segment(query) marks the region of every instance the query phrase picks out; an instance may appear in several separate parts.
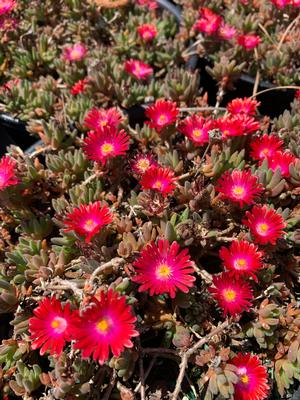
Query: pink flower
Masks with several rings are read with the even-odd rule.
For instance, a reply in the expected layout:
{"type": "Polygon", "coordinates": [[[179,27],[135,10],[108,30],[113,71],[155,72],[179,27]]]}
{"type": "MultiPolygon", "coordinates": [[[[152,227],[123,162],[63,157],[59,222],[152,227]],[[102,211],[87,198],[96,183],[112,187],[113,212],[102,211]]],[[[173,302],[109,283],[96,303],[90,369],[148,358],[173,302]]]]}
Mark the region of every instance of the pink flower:
{"type": "Polygon", "coordinates": [[[258,160],[262,160],[266,158],[270,158],[274,155],[277,150],[282,150],[283,142],[282,140],[277,137],[279,136],[265,134],[264,135],[257,137],[253,138],[250,145],[251,149],[250,155],[253,159],[258,160]]]}
{"type": "Polygon", "coordinates": [[[244,35],[239,35],[237,39],[238,44],[243,47],[247,50],[251,50],[253,49],[261,43],[261,39],[258,35],[252,34],[242,34],[244,35]]]}
{"type": "Polygon", "coordinates": [[[213,296],[217,302],[220,307],[223,311],[224,316],[228,314],[233,316],[241,313],[244,311],[249,311],[253,297],[252,291],[249,284],[245,282],[239,278],[235,278],[229,273],[224,272],[219,276],[213,276],[213,287],[209,287],[208,290],[213,296]]]}
{"type": "Polygon", "coordinates": [[[142,40],[146,42],[152,42],[157,35],[157,29],[155,25],[151,24],[143,24],[137,28],[137,31],[142,40]]]}
{"type": "Polygon", "coordinates": [[[233,122],[234,122],[241,125],[243,131],[244,132],[242,133],[247,135],[257,131],[260,129],[260,123],[253,118],[253,117],[246,114],[240,113],[242,114],[237,114],[232,117],[233,122]]]}
{"type": "Polygon", "coordinates": [[[10,13],[16,6],[17,5],[16,1],[12,0],[0,0],[0,16],[6,14],[10,13]]]}
{"type": "Polygon", "coordinates": [[[0,30],[8,32],[11,31],[15,30],[18,26],[19,25],[19,21],[14,18],[6,17],[5,15],[1,17],[0,18],[0,30]]]}
{"type": "Polygon", "coordinates": [[[227,111],[232,114],[238,114],[255,115],[257,110],[257,107],[261,104],[257,100],[245,97],[244,99],[240,98],[237,98],[231,101],[227,106],[227,111]]]}
{"type": "Polygon", "coordinates": [[[88,132],[88,137],[84,139],[84,144],[83,149],[88,158],[95,161],[105,165],[108,159],[113,158],[119,155],[124,155],[129,148],[130,143],[130,139],[124,130],[118,131],[116,127],[107,126],[101,130],[100,129],[95,132],[88,132]]]}
{"type": "Polygon", "coordinates": [[[168,101],[162,100],[158,100],[152,105],[146,108],[146,115],[151,121],[147,123],[151,126],[149,127],[156,129],[157,132],[160,132],[164,128],[176,122],[179,111],[175,102],[168,101]]]}
{"type": "Polygon", "coordinates": [[[71,311],[69,302],[63,307],[60,301],[53,297],[50,299],[46,297],[41,300],[37,308],[35,308],[33,312],[35,316],[29,319],[29,331],[31,334],[30,340],[32,341],[31,347],[34,349],[40,348],[40,354],[42,355],[49,350],[51,355],[55,355],[60,356],[67,341],[71,341],[71,324],[78,319],[78,311],[71,311]]]}
{"type": "Polygon", "coordinates": [[[293,3],[293,1],[289,0],[271,0],[272,2],[276,7],[281,9],[293,3]]]}
{"type": "Polygon", "coordinates": [[[64,52],[64,56],[65,60],[72,61],[81,61],[85,56],[87,52],[87,50],[85,46],[82,44],[78,43],[73,46],[65,48],[64,52]]]}
{"type": "Polygon", "coordinates": [[[298,100],[300,100],[300,89],[296,91],[295,94],[295,98],[298,100]]]}
{"type": "Polygon", "coordinates": [[[74,84],[70,90],[70,94],[74,95],[78,95],[79,94],[84,93],[86,86],[88,82],[88,79],[86,78],[81,80],[80,80],[74,84]]]}
{"type": "Polygon", "coordinates": [[[152,155],[140,153],[141,154],[137,154],[130,164],[134,172],[139,175],[143,175],[147,170],[153,166],[157,166],[157,164],[152,155]]]}
{"type": "Polygon", "coordinates": [[[137,3],[141,6],[149,7],[147,8],[150,10],[152,10],[158,8],[158,5],[156,1],[154,0],[137,0],[137,3]]]}
{"type": "Polygon", "coordinates": [[[153,74],[153,68],[149,66],[149,65],[138,60],[135,60],[131,59],[125,62],[125,71],[133,76],[138,79],[142,79],[142,80],[146,79],[151,75],[153,74]]]}
{"type": "Polygon", "coordinates": [[[222,17],[214,13],[211,9],[207,8],[204,7],[199,10],[200,17],[196,22],[193,27],[195,30],[206,33],[206,34],[211,35],[217,31],[222,21],[222,17]]]}
{"type": "Polygon", "coordinates": [[[273,171],[274,171],[278,168],[279,168],[282,176],[285,177],[289,177],[290,175],[290,166],[294,164],[297,160],[297,158],[291,153],[287,151],[285,151],[287,152],[277,151],[273,153],[273,155],[268,157],[268,167],[273,171]]]}
{"type": "Polygon", "coordinates": [[[16,163],[13,159],[8,156],[3,156],[0,161],[0,191],[1,191],[9,186],[18,184],[19,180],[17,178],[15,174],[16,170],[16,163]]]}
{"type": "Polygon", "coordinates": [[[260,129],[260,125],[258,121],[257,121],[252,117],[245,114],[235,114],[237,115],[232,115],[221,118],[215,121],[215,125],[222,133],[222,139],[226,139],[230,137],[246,135],[250,134],[260,129]]]}
{"type": "Polygon", "coordinates": [[[111,289],[106,293],[100,291],[100,298],[92,297],[89,304],[80,314],[80,320],[72,324],[72,336],[75,341],[74,348],[80,350],[84,359],[91,357],[102,365],[108,360],[110,351],[115,357],[119,357],[125,348],[132,348],[133,344],[131,338],[138,336],[139,334],[135,329],[136,318],[133,314],[130,306],[126,304],[126,297],[111,289]]]}
{"type": "Polygon", "coordinates": [[[237,31],[234,27],[224,23],[223,22],[219,28],[218,32],[220,36],[221,37],[226,40],[230,40],[236,36],[237,31]]]}
{"type": "Polygon", "coordinates": [[[271,387],[268,384],[268,377],[266,367],[262,366],[257,356],[253,356],[249,353],[243,354],[239,353],[229,362],[237,368],[236,373],[239,377],[239,381],[234,385],[234,400],[262,400],[266,398],[271,387]]]}
{"type": "Polygon", "coordinates": [[[206,119],[201,116],[197,115],[193,115],[186,118],[179,124],[178,129],[181,133],[188,137],[191,141],[197,145],[203,145],[209,141],[209,131],[213,129],[212,121],[206,119]]]}
{"type": "Polygon", "coordinates": [[[165,168],[157,166],[152,166],[143,174],[140,183],[143,190],[150,189],[162,193],[163,196],[166,196],[168,194],[173,194],[176,187],[175,183],[176,179],[174,176],[174,172],[168,168],[165,168]]]}
{"type": "Polygon", "coordinates": [[[262,185],[258,183],[258,179],[257,176],[252,175],[250,171],[243,171],[236,169],[231,172],[227,171],[223,174],[219,180],[218,179],[216,190],[222,193],[223,197],[231,200],[231,201],[239,203],[240,207],[242,207],[245,205],[249,205],[254,203],[256,197],[260,195],[263,190],[262,185]]]}
{"type": "Polygon", "coordinates": [[[107,127],[117,128],[122,121],[122,116],[116,108],[112,107],[107,109],[101,108],[94,108],[90,110],[84,120],[84,126],[90,129],[95,131],[102,130],[107,127]]]}
{"type": "Polygon", "coordinates": [[[71,212],[67,214],[64,223],[67,227],[65,230],[66,232],[73,231],[80,235],[84,236],[87,243],[89,243],[94,236],[100,232],[103,227],[109,224],[113,221],[113,215],[110,211],[108,207],[105,205],[102,206],[100,201],[92,203],[87,204],[89,205],[81,204],[78,208],[74,208],[71,212]]]}
{"type": "Polygon", "coordinates": [[[157,245],[153,242],[145,247],[139,257],[133,264],[137,274],[132,280],[140,284],[139,291],[142,292],[148,290],[150,291],[150,295],[169,293],[172,299],[174,298],[177,290],[187,293],[190,287],[194,286],[195,277],[191,275],[194,271],[193,267],[194,263],[190,260],[188,249],[180,250],[180,247],[177,242],[174,242],[170,245],[168,240],[159,239],[157,245]]]}
{"type": "Polygon", "coordinates": [[[250,228],[251,233],[254,237],[257,243],[264,245],[270,243],[273,245],[275,245],[278,238],[281,238],[285,233],[283,230],[287,225],[282,216],[273,209],[266,206],[254,206],[251,211],[252,212],[246,211],[246,217],[243,221],[243,223],[250,228]]]}
{"type": "Polygon", "coordinates": [[[263,252],[259,251],[256,245],[243,240],[239,241],[235,239],[231,244],[229,248],[223,247],[219,250],[219,255],[222,260],[225,267],[229,272],[238,277],[242,275],[249,276],[253,277],[257,282],[257,280],[255,273],[261,269],[263,265],[262,262],[263,252]]]}

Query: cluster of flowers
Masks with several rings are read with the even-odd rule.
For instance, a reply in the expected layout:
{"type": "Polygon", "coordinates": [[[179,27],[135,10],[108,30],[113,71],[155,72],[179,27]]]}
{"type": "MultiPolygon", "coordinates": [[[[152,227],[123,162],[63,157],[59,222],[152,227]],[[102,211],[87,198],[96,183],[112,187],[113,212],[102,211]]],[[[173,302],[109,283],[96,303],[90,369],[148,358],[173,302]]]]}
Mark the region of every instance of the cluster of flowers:
{"type": "Polygon", "coordinates": [[[6,32],[14,29],[17,25],[17,20],[13,18],[12,18],[8,15],[16,8],[17,4],[15,0],[0,0],[0,30],[6,31],[6,32]]]}
{"type": "Polygon", "coordinates": [[[258,35],[249,33],[245,34],[238,34],[237,29],[234,27],[225,23],[220,15],[215,13],[210,9],[205,7],[199,8],[199,18],[194,25],[194,30],[210,35],[216,35],[220,38],[227,40],[236,39],[237,43],[241,46],[247,50],[251,50],[261,43],[261,39],[258,35]]]}
{"type": "Polygon", "coordinates": [[[288,6],[296,7],[300,7],[300,1],[298,0],[272,0],[272,2],[276,7],[280,9],[284,8],[288,6]]]}

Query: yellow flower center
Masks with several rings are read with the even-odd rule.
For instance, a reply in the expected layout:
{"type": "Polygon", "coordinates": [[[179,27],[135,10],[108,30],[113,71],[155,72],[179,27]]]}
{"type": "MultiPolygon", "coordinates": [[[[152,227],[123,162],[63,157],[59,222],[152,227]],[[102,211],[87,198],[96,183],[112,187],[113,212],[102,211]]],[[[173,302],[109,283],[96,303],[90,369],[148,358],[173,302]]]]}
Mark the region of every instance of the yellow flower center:
{"type": "Polygon", "coordinates": [[[247,268],[247,263],[245,259],[237,259],[235,263],[235,268],[238,269],[242,270],[247,268]]]}
{"type": "Polygon", "coordinates": [[[266,235],[268,233],[269,229],[269,225],[265,223],[261,223],[257,225],[257,232],[261,235],[266,235]]]}
{"type": "Polygon", "coordinates": [[[241,186],[235,186],[232,191],[233,191],[234,195],[237,197],[242,197],[244,195],[245,191],[245,189],[241,186]]]}
{"type": "Polygon", "coordinates": [[[92,220],[94,219],[89,219],[85,222],[84,227],[84,229],[87,231],[92,231],[97,225],[96,221],[92,220]]]}
{"type": "Polygon", "coordinates": [[[161,124],[163,124],[167,122],[167,116],[165,114],[161,114],[158,119],[158,123],[161,124]]]}
{"type": "Polygon", "coordinates": [[[138,168],[142,171],[144,172],[149,166],[150,164],[149,160],[145,159],[143,159],[139,161],[138,164],[138,168]]]}
{"type": "Polygon", "coordinates": [[[51,322],[51,326],[55,332],[56,333],[60,334],[64,332],[66,330],[67,326],[67,321],[63,318],[59,317],[55,317],[51,322]]]}
{"type": "Polygon", "coordinates": [[[71,58],[76,59],[80,58],[81,56],[81,51],[77,49],[73,49],[71,52],[71,58]]]}
{"type": "Polygon", "coordinates": [[[193,136],[197,138],[202,136],[203,131],[200,129],[194,129],[193,132],[193,136]]]}
{"type": "Polygon", "coordinates": [[[102,333],[107,333],[109,329],[109,324],[107,320],[107,319],[104,318],[100,320],[97,324],[97,330],[102,333]]]}
{"type": "Polygon", "coordinates": [[[153,188],[160,189],[161,189],[163,185],[161,181],[157,180],[159,181],[157,181],[153,184],[153,188]]]}
{"type": "Polygon", "coordinates": [[[172,272],[170,267],[166,264],[161,264],[157,267],[156,274],[157,272],[157,277],[161,279],[168,279],[171,275],[172,272]]]}
{"type": "Polygon", "coordinates": [[[242,383],[247,384],[249,383],[249,376],[246,374],[242,375],[240,378],[242,383]]]}
{"type": "Polygon", "coordinates": [[[101,150],[102,154],[106,155],[107,154],[111,153],[114,149],[113,145],[110,143],[106,143],[101,146],[101,150]]]}
{"type": "Polygon", "coordinates": [[[234,290],[230,289],[226,289],[223,291],[223,295],[226,301],[231,302],[235,300],[236,298],[236,292],[234,290]]]}
{"type": "Polygon", "coordinates": [[[261,153],[263,155],[268,155],[269,154],[269,150],[270,149],[266,148],[262,150],[261,153]]]}
{"type": "Polygon", "coordinates": [[[223,133],[224,136],[226,136],[230,134],[230,131],[228,130],[224,130],[223,133]]]}
{"type": "Polygon", "coordinates": [[[106,120],[102,120],[100,123],[101,126],[103,127],[107,126],[108,122],[106,120]]]}

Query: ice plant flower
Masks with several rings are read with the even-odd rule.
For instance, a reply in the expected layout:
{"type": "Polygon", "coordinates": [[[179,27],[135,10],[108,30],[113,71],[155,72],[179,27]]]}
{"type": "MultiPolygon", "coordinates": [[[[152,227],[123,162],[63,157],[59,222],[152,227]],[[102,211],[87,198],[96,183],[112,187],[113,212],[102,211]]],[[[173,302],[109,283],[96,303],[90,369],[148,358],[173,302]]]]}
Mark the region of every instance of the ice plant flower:
{"type": "Polygon", "coordinates": [[[95,161],[105,165],[108,159],[113,158],[119,155],[124,155],[129,148],[130,139],[124,130],[119,131],[114,127],[107,126],[101,130],[97,130],[96,132],[88,132],[88,137],[84,139],[84,151],[88,158],[95,161]]]}
{"type": "Polygon", "coordinates": [[[239,376],[239,380],[234,386],[234,400],[262,400],[266,398],[268,394],[270,388],[268,384],[268,377],[266,368],[262,366],[257,356],[253,356],[249,353],[243,354],[239,353],[229,362],[232,364],[238,369],[234,372],[239,376]]]}
{"type": "Polygon", "coordinates": [[[289,177],[290,175],[290,166],[294,164],[296,162],[297,158],[291,153],[287,151],[284,152],[280,151],[276,151],[272,156],[268,157],[268,167],[273,171],[274,171],[278,168],[279,168],[282,176],[285,177],[289,177]]]}
{"type": "Polygon", "coordinates": [[[16,168],[16,163],[13,159],[8,156],[3,156],[0,161],[0,191],[1,191],[9,186],[18,184],[19,180],[17,178],[15,174],[16,168]]]}
{"type": "Polygon", "coordinates": [[[265,206],[254,206],[251,211],[252,212],[246,211],[246,217],[243,221],[243,224],[249,227],[252,235],[253,235],[257,243],[264,245],[270,243],[273,245],[275,245],[278,238],[281,238],[285,233],[283,230],[287,225],[282,216],[275,211],[275,210],[264,205],[265,206]]]}
{"type": "Polygon", "coordinates": [[[134,172],[139,175],[143,175],[150,167],[158,165],[151,154],[147,154],[139,153],[141,154],[137,154],[131,163],[131,166],[134,172]]]}
{"type": "Polygon", "coordinates": [[[238,114],[255,115],[257,108],[260,104],[257,100],[245,97],[246,98],[237,98],[231,101],[227,106],[227,111],[232,114],[238,114]]]}
{"type": "Polygon", "coordinates": [[[177,290],[187,293],[194,284],[195,278],[192,274],[194,273],[193,263],[190,259],[188,249],[181,250],[178,242],[172,242],[171,246],[168,240],[159,239],[157,245],[153,242],[145,247],[142,251],[139,257],[133,264],[137,275],[132,280],[141,285],[138,290],[141,292],[149,290],[151,296],[167,293],[174,299],[177,290]]]}
{"type": "Polygon", "coordinates": [[[219,276],[213,276],[213,287],[208,288],[209,292],[211,293],[218,304],[223,310],[224,317],[228,314],[233,316],[241,313],[244,311],[248,311],[251,306],[251,301],[253,297],[252,291],[249,284],[241,279],[235,278],[229,273],[224,272],[219,276]]]}
{"type": "Polygon", "coordinates": [[[142,80],[146,79],[151,75],[153,74],[153,68],[147,64],[142,62],[138,60],[130,59],[125,62],[125,67],[124,67],[126,72],[131,75],[138,79],[142,79],[142,80]]]}
{"type": "Polygon", "coordinates": [[[270,158],[274,155],[277,150],[282,150],[283,142],[282,140],[277,137],[279,136],[265,134],[261,136],[253,138],[253,139],[250,144],[251,150],[250,155],[253,159],[258,160],[262,160],[266,158],[270,158]]]}
{"type": "Polygon", "coordinates": [[[257,281],[256,272],[262,268],[263,264],[262,262],[263,252],[258,250],[258,247],[254,244],[244,240],[239,241],[235,239],[231,244],[229,248],[223,247],[219,250],[219,255],[222,260],[224,267],[232,274],[237,277],[241,275],[249,276],[253,277],[255,281],[257,281]]]}
{"type": "Polygon", "coordinates": [[[135,329],[135,325],[136,317],[132,314],[132,310],[130,306],[126,304],[126,298],[110,288],[107,293],[101,291],[98,299],[94,296],[90,301],[89,306],[82,310],[80,315],[80,319],[77,323],[72,325],[72,337],[75,341],[74,348],[80,350],[84,359],[91,357],[102,365],[109,359],[110,350],[115,357],[119,357],[124,349],[134,347],[131,338],[138,336],[139,334],[135,329]]]}
{"type": "Polygon", "coordinates": [[[109,224],[113,221],[113,215],[107,206],[105,205],[102,206],[100,201],[95,202],[87,204],[81,204],[78,208],[74,208],[71,212],[67,214],[64,223],[67,227],[65,230],[66,232],[73,231],[80,235],[84,236],[87,243],[89,243],[94,236],[100,232],[102,228],[109,224]]]}
{"type": "Polygon", "coordinates": [[[82,44],[78,43],[73,46],[65,48],[64,52],[64,56],[65,60],[72,61],[72,62],[75,61],[75,62],[80,61],[84,58],[87,52],[87,50],[85,46],[82,44]]]}
{"type": "Polygon", "coordinates": [[[227,171],[220,177],[217,183],[216,190],[222,193],[222,197],[231,201],[239,203],[240,207],[247,205],[253,204],[255,201],[255,197],[259,196],[263,190],[262,185],[258,181],[257,176],[251,174],[251,171],[243,171],[236,169],[231,172],[227,171]]]}
{"type": "Polygon", "coordinates": [[[244,135],[252,134],[254,132],[258,131],[260,128],[260,123],[257,121],[251,116],[250,116],[243,113],[239,114],[233,115],[232,119],[233,123],[235,123],[240,125],[244,135]]]}
{"type": "Polygon", "coordinates": [[[158,166],[152,166],[143,174],[140,183],[143,190],[150,189],[159,192],[164,196],[168,194],[173,194],[176,187],[175,183],[177,179],[174,177],[174,173],[171,169],[158,166]]]}
{"type": "Polygon", "coordinates": [[[42,355],[49,350],[51,355],[55,355],[59,356],[61,354],[66,342],[71,340],[71,324],[77,320],[78,316],[77,311],[71,311],[69,301],[63,306],[60,301],[53,297],[49,298],[45,297],[41,301],[38,306],[33,312],[35,316],[29,319],[29,331],[31,335],[30,339],[33,341],[31,345],[32,349],[40,348],[40,354],[42,355]]]}
{"type": "Polygon", "coordinates": [[[118,110],[114,107],[106,109],[102,108],[94,108],[90,110],[84,120],[84,126],[94,131],[102,130],[106,127],[110,127],[117,128],[122,121],[122,116],[118,110]]]}
{"type": "Polygon", "coordinates": [[[237,39],[238,44],[247,50],[251,50],[258,46],[261,42],[261,38],[257,35],[253,34],[242,34],[244,35],[239,35],[237,39]]]}
{"type": "Polygon", "coordinates": [[[274,5],[278,8],[281,9],[291,4],[291,1],[289,0],[271,0],[274,5]]]}
{"type": "Polygon", "coordinates": [[[194,144],[199,145],[203,145],[209,141],[209,130],[213,129],[212,122],[209,120],[207,120],[201,116],[197,115],[193,115],[186,118],[179,124],[178,129],[179,131],[191,140],[194,144]]]}
{"type": "Polygon", "coordinates": [[[153,10],[159,7],[158,6],[158,5],[156,1],[154,0],[137,0],[137,3],[141,6],[149,7],[148,8],[149,10],[153,10]]]}
{"type": "Polygon", "coordinates": [[[220,130],[222,135],[222,139],[227,139],[231,137],[240,136],[242,136],[244,132],[243,131],[243,127],[239,124],[236,123],[235,119],[231,116],[227,116],[218,119],[214,121],[215,127],[219,129],[220,130]]]}
{"type": "Polygon", "coordinates": [[[151,121],[147,123],[151,126],[149,127],[156,129],[157,132],[160,132],[164,128],[176,122],[177,117],[179,110],[175,102],[162,100],[157,100],[153,105],[149,106],[146,110],[146,115],[151,121]]]}
{"type": "Polygon", "coordinates": [[[152,42],[157,35],[157,29],[155,25],[151,24],[143,24],[137,28],[137,31],[142,40],[146,42],[152,42]]]}
{"type": "Polygon", "coordinates": [[[199,10],[200,17],[196,22],[193,27],[195,30],[211,35],[217,31],[222,21],[222,17],[214,13],[211,9],[204,7],[199,10]]]}
{"type": "Polygon", "coordinates": [[[218,33],[220,37],[226,40],[230,40],[234,38],[235,37],[237,32],[235,27],[234,29],[234,27],[224,23],[223,22],[219,28],[218,33]]]}
{"type": "Polygon", "coordinates": [[[81,80],[80,80],[73,85],[70,90],[70,94],[74,95],[78,95],[79,94],[84,93],[87,83],[88,83],[88,79],[86,78],[81,80]]]}
{"type": "Polygon", "coordinates": [[[17,3],[13,0],[0,0],[0,16],[10,13],[15,7],[17,3]]]}

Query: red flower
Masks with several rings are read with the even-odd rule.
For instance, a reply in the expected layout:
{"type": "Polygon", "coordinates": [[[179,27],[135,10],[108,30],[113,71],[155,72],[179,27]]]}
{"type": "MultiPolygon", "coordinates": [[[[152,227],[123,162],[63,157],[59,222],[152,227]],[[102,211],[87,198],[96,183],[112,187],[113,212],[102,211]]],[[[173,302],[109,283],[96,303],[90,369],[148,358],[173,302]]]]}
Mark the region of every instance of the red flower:
{"type": "Polygon", "coordinates": [[[281,9],[287,6],[288,5],[292,4],[292,1],[288,0],[271,0],[272,2],[276,7],[281,9]]]}
{"type": "Polygon", "coordinates": [[[233,122],[241,125],[243,132],[243,134],[250,134],[259,130],[260,129],[260,125],[258,121],[257,121],[251,116],[249,116],[245,114],[237,114],[232,117],[233,122]]]}
{"type": "Polygon", "coordinates": [[[213,276],[213,283],[214,287],[209,287],[208,289],[223,310],[224,317],[227,314],[232,315],[236,315],[241,313],[244,311],[248,311],[251,306],[251,301],[253,297],[252,291],[249,284],[238,278],[233,278],[232,274],[223,272],[220,276],[213,276]]]}
{"type": "Polygon", "coordinates": [[[66,342],[71,340],[71,327],[70,325],[76,321],[78,317],[77,311],[71,311],[69,302],[63,307],[59,300],[53,297],[50,299],[46,297],[42,299],[37,308],[33,312],[35,316],[29,319],[29,331],[31,335],[30,339],[33,341],[31,347],[34,349],[40,348],[40,354],[42,355],[49,350],[51,355],[55,355],[59,356],[61,354],[66,342]]]}
{"type": "Polygon", "coordinates": [[[152,155],[148,154],[144,154],[140,153],[142,154],[137,154],[131,163],[131,168],[132,166],[133,171],[139,175],[143,175],[149,168],[153,166],[157,166],[157,164],[152,155]]]}
{"type": "Polygon", "coordinates": [[[132,280],[140,284],[139,291],[142,292],[149,289],[151,295],[169,293],[173,299],[177,290],[187,293],[190,287],[194,286],[195,277],[191,275],[194,272],[193,263],[190,259],[188,249],[180,250],[180,247],[177,242],[173,242],[170,246],[168,240],[159,239],[157,245],[153,242],[147,245],[142,251],[139,258],[133,264],[136,270],[137,274],[132,280]]]}
{"type": "Polygon", "coordinates": [[[78,43],[73,46],[65,48],[64,53],[64,59],[70,61],[81,61],[85,56],[87,52],[87,50],[85,46],[82,44],[78,43]]]}
{"type": "Polygon", "coordinates": [[[231,172],[227,171],[223,174],[219,180],[218,179],[216,190],[222,193],[223,197],[229,199],[234,202],[238,202],[241,208],[242,207],[247,204],[249,205],[254,203],[256,197],[262,193],[263,189],[262,185],[258,183],[258,179],[257,176],[252,175],[250,171],[241,171],[236,169],[231,172]]]}
{"type": "Polygon", "coordinates": [[[197,145],[203,145],[209,141],[209,130],[213,129],[212,121],[206,119],[201,116],[197,115],[193,115],[186,118],[179,124],[178,129],[181,133],[188,137],[191,141],[197,145]]]}
{"type": "Polygon", "coordinates": [[[160,192],[164,197],[168,194],[173,194],[176,187],[175,183],[176,179],[174,176],[174,172],[168,168],[165,168],[157,166],[153,166],[147,170],[142,176],[140,183],[143,190],[149,189],[160,192]]]}
{"type": "Polygon", "coordinates": [[[88,137],[84,141],[84,150],[88,158],[95,161],[99,162],[105,165],[109,158],[113,158],[119,155],[124,155],[129,148],[130,139],[124,130],[119,131],[114,127],[108,126],[105,128],[92,133],[92,131],[88,133],[88,137]]]}
{"type": "Polygon", "coordinates": [[[133,76],[138,79],[146,79],[151,75],[153,74],[153,69],[149,65],[138,60],[131,59],[125,62],[125,71],[133,76]]]}
{"type": "Polygon", "coordinates": [[[215,125],[215,127],[219,129],[221,131],[222,135],[222,139],[226,139],[230,137],[239,136],[244,135],[243,128],[240,124],[237,124],[233,116],[228,116],[226,117],[220,118],[214,121],[215,125]]]}
{"type": "Polygon", "coordinates": [[[74,84],[70,90],[70,94],[75,95],[76,95],[80,94],[84,92],[87,84],[88,83],[88,79],[86,78],[81,80],[80,80],[74,84]]]}
{"type": "Polygon", "coordinates": [[[70,231],[74,231],[78,234],[84,236],[87,243],[91,241],[92,237],[99,233],[101,229],[105,226],[109,224],[113,221],[113,215],[109,209],[106,205],[101,206],[101,202],[99,201],[86,205],[81,204],[78,208],[73,208],[72,212],[68,213],[64,222],[67,227],[66,232],[70,231]]]}
{"type": "Polygon", "coordinates": [[[91,357],[102,365],[109,357],[110,349],[115,357],[119,357],[124,349],[134,347],[131,338],[138,336],[138,332],[134,328],[136,317],[133,316],[131,307],[126,304],[126,297],[119,294],[110,288],[107,293],[101,292],[99,300],[95,297],[92,298],[88,306],[81,313],[81,317],[79,321],[72,325],[72,336],[75,341],[74,348],[80,350],[84,359],[91,357]]]}
{"type": "Polygon", "coordinates": [[[157,29],[155,25],[151,24],[143,24],[137,28],[137,31],[141,38],[143,40],[146,42],[151,42],[157,35],[157,29]]]}
{"type": "Polygon", "coordinates": [[[4,189],[9,186],[18,184],[19,180],[17,178],[15,174],[16,166],[16,162],[8,156],[3,156],[0,161],[0,191],[4,189]]]}
{"type": "Polygon", "coordinates": [[[223,246],[219,252],[220,258],[221,258],[226,269],[230,271],[233,275],[238,276],[243,275],[247,275],[252,276],[257,282],[256,272],[261,269],[263,265],[262,262],[263,252],[259,251],[257,246],[253,244],[243,240],[239,241],[235,239],[230,245],[229,249],[223,246]]]}
{"type": "Polygon", "coordinates": [[[236,374],[238,375],[239,381],[235,385],[234,400],[262,400],[266,398],[268,394],[270,388],[268,384],[266,368],[260,364],[259,358],[257,356],[253,356],[249,353],[244,354],[240,353],[231,360],[231,364],[235,365],[237,368],[236,374]]]}
{"type": "Polygon", "coordinates": [[[164,128],[176,122],[179,111],[175,102],[161,100],[157,100],[153,105],[149,106],[146,110],[146,115],[151,121],[147,123],[151,126],[149,127],[156,129],[158,133],[164,128]]]}
{"type": "Polygon", "coordinates": [[[261,103],[253,99],[245,97],[244,99],[241,98],[237,98],[233,100],[227,105],[227,109],[229,113],[234,114],[241,114],[241,113],[249,115],[255,115],[257,108],[260,104],[261,103]]]}
{"type": "Polygon", "coordinates": [[[261,43],[261,39],[258,35],[252,34],[245,34],[238,36],[237,41],[239,45],[243,47],[247,50],[251,50],[257,46],[261,43]]]}
{"type": "Polygon", "coordinates": [[[246,219],[242,222],[250,228],[251,233],[259,244],[266,244],[270,243],[274,245],[276,244],[276,240],[284,235],[285,232],[283,230],[287,225],[284,220],[282,216],[273,209],[266,206],[254,206],[250,213],[248,210],[246,213],[246,219]]]}
{"type": "Polygon", "coordinates": [[[290,175],[290,165],[292,165],[296,162],[297,158],[291,153],[287,151],[285,152],[280,151],[276,151],[272,156],[268,157],[268,165],[271,170],[274,171],[278,168],[279,168],[283,177],[289,177],[290,175]]]}
{"type": "Polygon", "coordinates": [[[102,130],[106,127],[110,127],[117,128],[122,121],[122,117],[120,113],[116,108],[112,107],[107,109],[101,108],[94,108],[90,110],[84,120],[84,125],[88,128],[95,131],[102,130]]]}
{"type": "Polygon", "coordinates": [[[298,89],[295,93],[295,97],[298,101],[300,98],[300,89],[298,89]]]}
{"type": "Polygon", "coordinates": [[[263,136],[257,137],[254,138],[251,143],[250,146],[252,150],[250,154],[251,157],[257,160],[262,160],[268,157],[268,158],[272,157],[277,150],[281,150],[284,142],[277,137],[278,136],[265,134],[263,136]]]}
{"type": "Polygon", "coordinates": [[[10,13],[15,7],[17,3],[13,0],[0,0],[0,16],[6,14],[10,13]]]}
{"type": "Polygon", "coordinates": [[[218,32],[221,38],[225,39],[226,40],[230,40],[235,37],[237,32],[235,27],[234,29],[234,27],[224,23],[222,23],[220,27],[218,32]]]}
{"type": "Polygon", "coordinates": [[[217,31],[222,21],[222,17],[214,13],[211,9],[207,8],[204,7],[199,10],[200,17],[195,23],[193,28],[198,31],[203,32],[209,35],[211,35],[217,31]]]}
{"type": "Polygon", "coordinates": [[[156,1],[154,0],[137,0],[137,3],[141,6],[149,7],[147,8],[150,10],[152,10],[158,8],[158,5],[156,1]]]}

